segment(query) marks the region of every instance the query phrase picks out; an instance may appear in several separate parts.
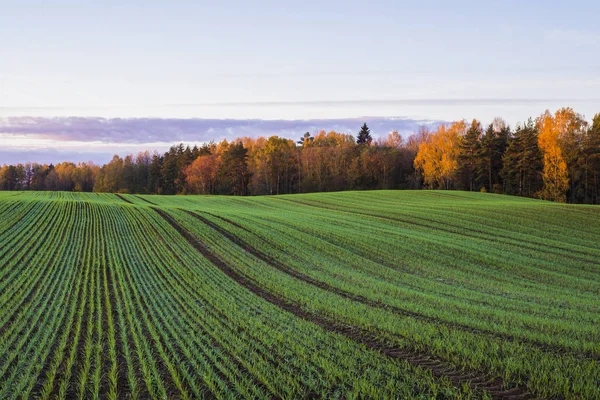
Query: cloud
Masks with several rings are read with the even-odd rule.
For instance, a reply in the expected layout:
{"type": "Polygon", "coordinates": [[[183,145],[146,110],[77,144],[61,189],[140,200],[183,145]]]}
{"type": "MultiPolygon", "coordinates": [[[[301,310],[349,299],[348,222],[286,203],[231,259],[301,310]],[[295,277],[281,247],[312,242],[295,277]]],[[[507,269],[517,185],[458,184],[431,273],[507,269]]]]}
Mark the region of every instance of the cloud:
{"type": "Polygon", "coordinates": [[[47,164],[68,161],[76,163],[81,162],[93,162],[97,164],[103,164],[109,161],[114,153],[102,152],[88,152],[66,151],[49,148],[41,150],[37,149],[33,150],[13,149],[0,149],[0,165],[7,164],[24,164],[28,162],[34,162],[40,164],[47,164]]]}
{"type": "Polygon", "coordinates": [[[364,117],[360,118],[293,120],[223,119],[121,118],[76,117],[0,117],[0,134],[11,135],[64,142],[84,142],[133,144],[191,142],[205,142],[213,140],[231,139],[244,136],[252,137],[278,135],[283,137],[294,138],[306,132],[316,132],[322,130],[356,133],[364,121],[369,125],[374,136],[384,135],[394,130],[407,134],[414,132],[422,125],[437,125],[443,122],[403,118],[364,117]]]}

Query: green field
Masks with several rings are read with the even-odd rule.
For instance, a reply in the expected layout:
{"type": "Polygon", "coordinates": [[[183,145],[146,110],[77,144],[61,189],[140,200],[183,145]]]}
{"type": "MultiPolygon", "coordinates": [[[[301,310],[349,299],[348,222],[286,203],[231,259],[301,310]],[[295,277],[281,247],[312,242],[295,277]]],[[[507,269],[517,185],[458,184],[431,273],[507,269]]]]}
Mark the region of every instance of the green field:
{"type": "Polygon", "coordinates": [[[0,398],[184,398],[509,398],[600,398],[600,208],[488,194],[444,191],[374,191],[255,197],[183,196],[149,196],[53,192],[0,192],[0,398]]]}

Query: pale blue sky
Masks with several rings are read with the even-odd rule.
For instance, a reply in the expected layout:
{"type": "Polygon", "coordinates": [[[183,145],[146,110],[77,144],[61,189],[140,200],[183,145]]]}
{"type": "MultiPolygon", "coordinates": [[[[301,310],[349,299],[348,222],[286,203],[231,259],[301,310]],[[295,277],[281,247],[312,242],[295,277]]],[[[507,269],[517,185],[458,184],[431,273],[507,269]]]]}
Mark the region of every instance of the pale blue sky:
{"type": "Polygon", "coordinates": [[[481,119],[488,122],[496,115],[505,117],[511,124],[567,104],[590,118],[600,110],[600,4],[595,1],[309,1],[10,1],[0,0],[0,116],[91,116],[114,117],[303,119],[398,116],[432,120],[481,119]]]}

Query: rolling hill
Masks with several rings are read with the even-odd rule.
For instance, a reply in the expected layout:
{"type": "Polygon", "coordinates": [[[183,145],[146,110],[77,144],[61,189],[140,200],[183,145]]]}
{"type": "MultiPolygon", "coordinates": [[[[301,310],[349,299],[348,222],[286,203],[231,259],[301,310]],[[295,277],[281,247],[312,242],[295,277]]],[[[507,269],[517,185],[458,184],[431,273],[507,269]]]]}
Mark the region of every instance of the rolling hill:
{"type": "Polygon", "coordinates": [[[446,191],[367,191],[262,197],[158,196],[57,192],[0,192],[0,398],[372,398],[600,398],[600,207],[572,205],[490,194],[446,191]]]}

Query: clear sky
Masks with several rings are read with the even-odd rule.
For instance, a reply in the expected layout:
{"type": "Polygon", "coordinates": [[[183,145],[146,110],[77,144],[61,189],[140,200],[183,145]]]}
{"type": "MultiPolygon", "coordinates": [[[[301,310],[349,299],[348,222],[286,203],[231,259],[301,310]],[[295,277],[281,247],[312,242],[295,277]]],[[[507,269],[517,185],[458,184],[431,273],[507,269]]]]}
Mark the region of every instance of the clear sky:
{"type": "MultiPolygon", "coordinates": [[[[596,1],[374,1],[80,1],[0,1],[0,118],[15,116],[60,116],[194,118],[227,119],[299,119],[350,118],[367,116],[449,120],[478,118],[488,123],[494,116],[502,116],[511,124],[562,106],[571,106],[589,118],[600,111],[600,3],[596,1]]],[[[6,134],[0,140],[11,143],[6,134]]]]}

